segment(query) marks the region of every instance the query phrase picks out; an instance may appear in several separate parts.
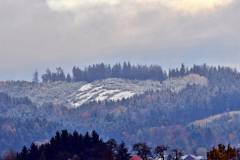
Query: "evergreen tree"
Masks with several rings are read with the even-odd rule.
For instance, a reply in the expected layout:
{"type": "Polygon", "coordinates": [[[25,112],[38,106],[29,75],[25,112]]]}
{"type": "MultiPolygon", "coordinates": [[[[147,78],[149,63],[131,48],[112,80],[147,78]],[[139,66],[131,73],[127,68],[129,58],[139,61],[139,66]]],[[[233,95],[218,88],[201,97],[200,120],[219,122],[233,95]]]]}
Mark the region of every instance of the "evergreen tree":
{"type": "Polygon", "coordinates": [[[35,84],[39,83],[38,72],[39,71],[35,71],[33,75],[32,83],[33,82],[35,84]]]}
{"type": "Polygon", "coordinates": [[[66,79],[63,69],[61,67],[57,67],[59,68],[56,68],[56,81],[65,81],[66,79]]]}
{"type": "Polygon", "coordinates": [[[34,159],[35,157],[39,157],[40,156],[38,152],[38,148],[33,142],[30,147],[29,155],[29,159],[34,159]]]}
{"type": "Polygon", "coordinates": [[[47,69],[45,74],[42,75],[42,81],[45,82],[50,82],[54,79],[52,79],[52,74],[50,70],[51,69],[47,69]]]}
{"type": "Polygon", "coordinates": [[[129,160],[130,159],[130,155],[128,151],[127,147],[126,147],[124,142],[122,142],[118,147],[117,149],[116,160],[129,160]]]}
{"type": "Polygon", "coordinates": [[[71,82],[72,80],[70,74],[68,72],[66,79],[67,82],[71,82]]]}
{"type": "Polygon", "coordinates": [[[20,154],[19,153],[17,159],[22,160],[27,160],[28,158],[28,150],[26,146],[24,146],[20,154]]]}
{"type": "Polygon", "coordinates": [[[185,76],[186,72],[186,69],[184,64],[181,64],[180,72],[180,76],[185,76]]]}

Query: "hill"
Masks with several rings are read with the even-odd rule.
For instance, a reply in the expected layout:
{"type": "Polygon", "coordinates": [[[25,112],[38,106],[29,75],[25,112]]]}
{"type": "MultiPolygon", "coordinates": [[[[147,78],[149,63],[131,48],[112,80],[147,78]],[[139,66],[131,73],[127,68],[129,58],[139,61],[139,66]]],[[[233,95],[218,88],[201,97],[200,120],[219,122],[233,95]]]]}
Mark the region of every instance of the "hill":
{"type": "Polygon", "coordinates": [[[190,74],[183,77],[175,78],[171,78],[167,80],[162,81],[145,80],[147,81],[135,80],[131,80],[115,78],[111,78],[107,79],[94,81],[89,83],[85,82],[76,82],[70,83],[62,81],[36,84],[28,82],[4,82],[0,84],[0,91],[8,94],[12,96],[20,97],[25,96],[32,100],[35,103],[41,105],[45,103],[62,104],[70,108],[78,107],[84,104],[84,103],[105,101],[117,101],[130,98],[134,96],[143,94],[148,91],[160,91],[168,89],[172,90],[172,92],[178,92],[185,88],[189,85],[200,85],[205,86],[208,84],[208,80],[204,77],[196,74],[190,74]]]}
{"type": "Polygon", "coordinates": [[[175,148],[180,148],[192,153],[199,148],[208,148],[218,143],[224,143],[240,141],[240,137],[238,134],[238,128],[239,117],[234,114],[233,119],[226,123],[222,120],[226,112],[234,113],[239,110],[240,102],[240,74],[235,70],[224,67],[213,67],[202,65],[187,69],[180,74],[181,69],[177,69],[168,73],[166,79],[160,80],[156,80],[148,79],[144,80],[125,78],[119,78],[109,77],[105,79],[100,78],[93,81],[54,81],[35,83],[37,82],[12,81],[0,83],[0,92],[4,92],[0,95],[1,104],[0,111],[0,137],[1,145],[0,150],[15,149],[35,141],[42,142],[49,140],[50,136],[54,134],[56,130],[68,129],[70,131],[76,130],[83,133],[83,132],[95,130],[102,135],[104,139],[114,138],[119,141],[123,140],[129,145],[142,141],[147,142],[151,145],[161,144],[165,144],[175,148]],[[195,124],[201,124],[207,122],[209,127],[205,127],[195,124]]]}

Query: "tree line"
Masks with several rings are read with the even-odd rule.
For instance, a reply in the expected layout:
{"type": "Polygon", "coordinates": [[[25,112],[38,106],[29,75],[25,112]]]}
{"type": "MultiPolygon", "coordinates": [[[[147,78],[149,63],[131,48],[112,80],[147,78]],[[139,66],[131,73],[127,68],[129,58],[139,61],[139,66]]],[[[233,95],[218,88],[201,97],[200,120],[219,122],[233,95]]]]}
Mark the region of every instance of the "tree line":
{"type": "MultiPolygon", "coordinates": [[[[155,158],[165,160],[180,160],[183,155],[181,151],[177,149],[169,150],[168,146],[162,145],[157,146],[153,149],[145,143],[138,143],[134,144],[132,148],[132,152],[130,152],[124,142],[118,144],[113,138],[105,142],[101,139],[96,131],[93,131],[90,135],[88,132],[84,135],[80,134],[77,132],[70,133],[66,130],[62,130],[61,132],[56,132],[55,136],[51,138],[49,142],[44,144],[38,144],[32,143],[28,149],[25,145],[21,151],[16,153],[12,151],[7,152],[3,157],[3,160],[129,160],[136,155],[142,158],[142,160],[147,160],[155,158]]],[[[230,145],[226,146],[220,143],[217,147],[213,147],[210,151],[206,153],[208,160],[240,160],[240,150],[235,148],[230,145]]]]}
{"type": "MultiPolygon", "coordinates": [[[[112,66],[104,64],[104,63],[99,64],[91,65],[82,69],[78,67],[74,66],[72,69],[72,75],[68,74],[65,74],[63,69],[60,67],[56,68],[56,72],[51,72],[50,69],[47,69],[45,74],[42,75],[42,81],[45,82],[63,81],[72,82],[86,81],[91,82],[91,81],[103,79],[108,78],[116,78],[133,79],[144,80],[148,79],[157,80],[161,80],[161,81],[167,78],[167,73],[162,70],[161,66],[157,66],[151,65],[152,66],[140,65],[132,65],[128,62],[129,63],[125,62],[122,64],[116,64],[112,66]]],[[[34,75],[33,81],[36,82],[38,74],[39,73],[35,72],[34,75]]]]}
{"type": "MultiPolygon", "coordinates": [[[[73,133],[69,133],[66,129],[60,132],[56,132],[56,135],[50,139],[48,143],[38,145],[33,142],[28,149],[25,145],[20,152],[15,153],[11,151],[4,155],[3,160],[127,160],[131,159],[132,155],[137,155],[144,160],[148,160],[150,156],[151,157],[156,157],[160,158],[165,159],[165,155],[168,149],[168,147],[164,145],[160,145],[152,150],[146,143],[137,143],[133,145],[132,152],[130,152],[124,142],[118,144],[114,138],[104,142],[94,130],[90,135],[88,132],[84,135],[80,134],[75,131],[73,133]]],[[[176,149],[173,149],[166,159],[171,160],[179,160],[183,153],[176,149]]]]}
{"type": "MultiPolygon", "coordinates": [[[[80,67],[74,66],[72,69],[72,74],[69,73],[65,74],[64,70],[60,67],[56,68],[56,72],[47,69],[45,73],[41,75],[42,82],[52,82],[59,81],[74,82],[85,81],[90,82],[95,80],[99,80],[107,78],[120,78],[134,80],[155,80],[162,81],[168,78],[179,77],[184,76],[188,74],[193,73],[208,77],[209,78],[215,78],[215,76],[222,74],[232,77],[240,77],[239,72],[235,69],[228,67],[222,67],[220,66],[216,67],[205,65],[207,64],[201,65],[193,65],[193,67],[189,68],[182,64],[180,68],[170,69],[167,71],[162,69],[161,65],[149,65],[151,66],[143,65],[133,65],[129,62],[125,62],[122,64],[118,63],[112,66],[111,65],[107,65],[103,63],[91,65],[82,69],[80,67]]],[[[33,82],[39,82],[38,73],[37,70],[33,76],[33,82]]]]}

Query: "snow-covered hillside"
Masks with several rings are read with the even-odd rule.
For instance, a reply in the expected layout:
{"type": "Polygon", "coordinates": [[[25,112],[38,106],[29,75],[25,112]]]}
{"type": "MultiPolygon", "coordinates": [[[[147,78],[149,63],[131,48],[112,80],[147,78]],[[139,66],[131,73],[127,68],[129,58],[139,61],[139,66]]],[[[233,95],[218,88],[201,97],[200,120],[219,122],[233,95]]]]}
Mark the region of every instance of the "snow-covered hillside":
{"type": "Polygon", "coordinates": [[[220,120],[225,120],[230,121],[234,119],[235,118],[240,118],[240,111],[233,111],[231,112],[227,112],[220,114],[214,115],[204,119],[195,121],[192,123],[190,124],[192,125],[200,127],[204,127],[211,124],[212,123],[216,122],[220,120]]]}
{"type": "Polygon", "coordinates": [[[166,89],[170,89],[174,92],[178,92],[185,88],[188,85],[194,85],[192,84],[198,85],[205,86],[208,84],[208,80],[204,77],[195,74],[191,74],[181,78],[177,78],[166,80],[162,82],[158,81],[150,81],[152,80],[142,81],[128,80],[112,78],[85,84],[82,86],[80,88],[77,92],[75,92],[69,96],[69,101],[72,107],[78,107],[86,103],[94,101],[103,101],[107,100],[112,101],[116,101],[133,97],[133,96],[142,94],[147,91],[151,90],[154,91],[166,89]]]}
{"type": "Polygon", "coordinates": [[[128,80],[124,79],[112,78],[95,81],[90,83],[82,82],[74,82],[70,83],[64,82],[54,82],[34,84],[26,82],[8,82],[0,83],[0,92],[4,92],[11,96],[16,97],[28,97],[33,102],[40,106],[45,103],[52,103],[58,105],[62,105],[66,106],[70,108],[76,108],[84,104],[95,101],[99,102],[107,100],[112,101],[116,101],[133,97],[133,96],[142,94],[147,91],[158,91],[162,90],[169,89],[173,92],[178,92],[185,88],[188,85],[196,85],[207,86],[208,82],[207,78],[200,76],[196,74],[190,74],[184,77],[168,79],[162,82],[158,81],[147,80],[143,81],[137,80],[128,80]]]}

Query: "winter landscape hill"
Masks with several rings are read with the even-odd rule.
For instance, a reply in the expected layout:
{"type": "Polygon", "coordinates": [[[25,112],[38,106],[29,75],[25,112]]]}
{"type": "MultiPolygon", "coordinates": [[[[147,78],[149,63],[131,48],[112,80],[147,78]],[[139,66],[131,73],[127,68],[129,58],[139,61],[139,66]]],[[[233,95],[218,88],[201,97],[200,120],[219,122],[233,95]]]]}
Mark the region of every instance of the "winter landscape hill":
{"type": "Polygon", "coordinates": [[[240,141],[239,133],[240,129],[239,123],[240,119],[240,73],[233,69],[226,67],[213,67],[205,65],[195,66],[191,68],[187,68],[183,66],[179,69],[164,71],[159,67],[138,67],[138,74],[132,76],[131,72],[136,72],[136,66],[130,66],[119,74],[115,74],[114,68],[110,68],[106,64],[105,69],[99,70],[99,66],[93,69],[77,72],[75,67],[72,75],[65,76],[63,71],[58,69],[56,73],[52,72],[43,75],[43,82],[37,81],[36,76],[33,82],[19,81],[6,81],[0,82],[0,150],[19,149],[24,145],[28,145],[32,142],[41,143],[48,141],[51,136],[58,130],[65,129],[72,131],[76,130],[83,133],[87,131],[95,130],[107,139],[114,138],[119,141],[123,140],[129,145],[139,142],[147,142],[151,145],[163,144],[181,149],[192,153],[196,152],[200,149],[207,149],[219,143],[230,143],[234,145],[240,141]],[[95,69],[99,74],[99,78],[90,79],[91,74],[96,75],[95,69]],[[80,77],[86,80],[77,79],[80,77]],[[75,73],[81,73],[80,76],[75,73]],[[108,74],[107,70],[111,70],[108,74]]]}
{"type": "Polygon", "coordinates": [[[16,97],[27,97],[31,99],[31,101],[39,105],[41,105],[45,103],[62,104],[70,108],[75,108],[79,107],[84,104],[91,102],[95,102],[112,101],[116,102],[124,99],[128,99],[138,95],[141,95],[148,91],[153,91],[153,92],[166,90],[170,90],[175,93],[179,92],[184,89],[188,86],[194,85],[207,86],[209,81],[204,77],[197,74],[190,74],[180,78],[173,78],[162,81],[144,80],[131,80],[116,78],[110,78],[101,80],[97,80],[89,83],[85,82],[75,82],[71,83],[65,82],[54,82],[46,83],[34,84],[30,82],[4,82],[0,83],[0,92],[6,93],[11,96],[16,97]]]}

